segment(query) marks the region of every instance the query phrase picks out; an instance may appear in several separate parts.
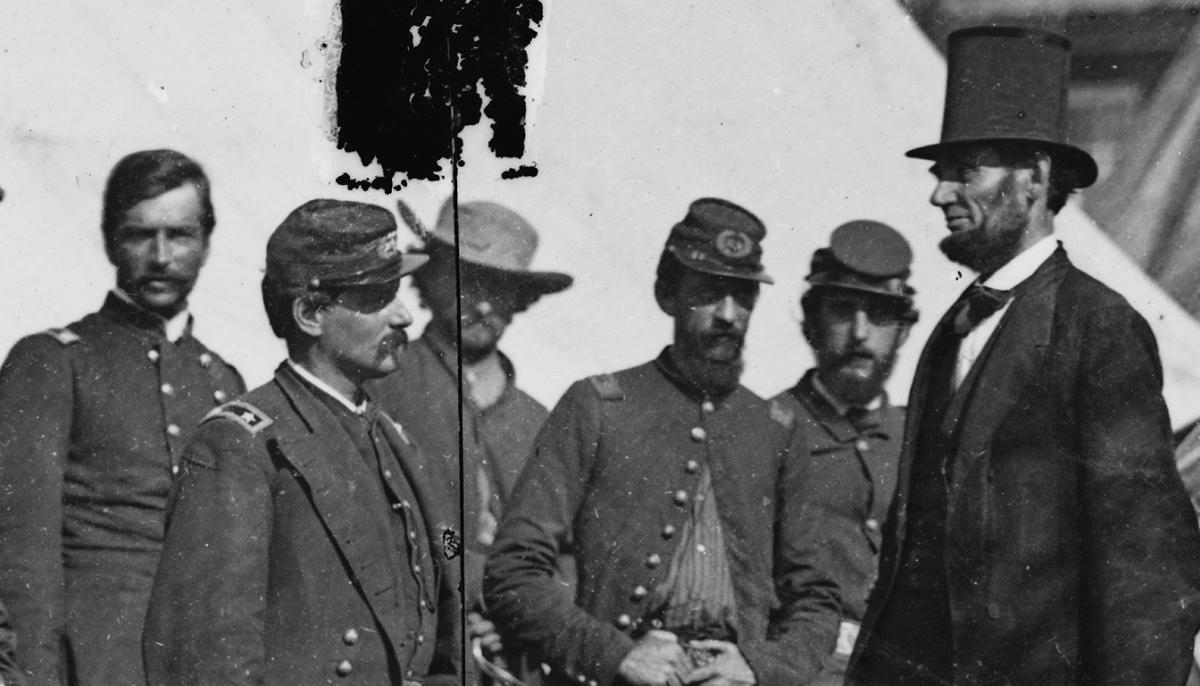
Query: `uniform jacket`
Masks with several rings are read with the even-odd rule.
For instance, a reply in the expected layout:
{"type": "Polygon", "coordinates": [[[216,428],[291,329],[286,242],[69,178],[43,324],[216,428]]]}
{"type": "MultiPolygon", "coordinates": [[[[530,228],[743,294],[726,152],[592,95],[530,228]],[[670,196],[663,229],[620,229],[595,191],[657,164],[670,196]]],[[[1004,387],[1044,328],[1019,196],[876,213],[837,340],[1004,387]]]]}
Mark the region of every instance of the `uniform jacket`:
{"type": "Polygon", "coordinates": [[[738,645],[762,686],[802,683],[832,648],[838,622],[837,595],[817,540],[816,510],[803,508],[793,494],[802,489],[807,461],[791,459],[799,444],[792,417],[741,387],[723,399],[709,402],[687,390],[661,360],[573,384],[555,408],[536,439],[534,453],[519,479],[488,562],[484,585],[488,608],[506,636],[537,649],[556,674],[578,682],[605,686],[614,683],[619,665],[634,644],[634,634],[654,627],[644,625],[646,590],[661,584],[686,520],[690,495],[697,489],[702,464],[709,466],[724,534],[737,608],[738,645]],[[552,576],[556,555],[568,534],[574,537],[580,582],[575,596],[552,576]]]}
{"type": "MultiPolygon", "coordinates": [[[[945,562],[956,684],[1183,684],[1192,660],[1192,639],[1200,625],[1200,533],[1172,461],[1169,423],[1161,392],[1162,375],[1155,340],[1145,321],[1119,296],[1072,266],[1061,248],[1018,288],[1000,324],[953,399],[944,421],[958,421],[959,439],[948,481],[945,562]]],[[[850,666],[852,684],[890,684],[888,674],[872,672],[867,655],[883,655],[888,649],[871,629],[887,602],[904,548],[914,441],[927,401],[934,346],[949,324],[949,314],[939,323],[919,363],[911,393],[897,491],[885,533],[880,575],[850,666]]]]}
{"type": "Polygon", "coordinates": [[[829,549],[841,595],[843,618],[860,622],[865,614],[867,597],[876,577],[882,530],[894,494],[904,423],[904,409],[884,402],[855,424],[840,414],[814,387],[812,381],[815,371],[810,370],[794,387],[779,394],[774,400],[795,413],[807,450],[796,459],[809,459],[811,486],[808,490],[826,512],[831,523],[823,532],[823,544],[829,549]]]}
{"type": "Polygon", "coordinates": [[[164,509],[186,436],[207,411],[242,392],[243,382],[235,370],[188,333],[175,343],[166,340],[161,320],[110,294],[100,311],[66,327],[23,338],[14,346],[0,371],[0,597],[8,607],[19,642],[16,659],[34,684],[112,684],[141,683],[139,638],[150,587],[162,543],[164,509]]]}
{"type": "Polygon", "coordinates": [[[388,419],[384,428],[399,460],[380,474],[369,469],[353,440],[322,400],[285,365],[278,370],[273,381],[213,413],[188,444],[184,470],[172,501],[165,546],[142,639],[150,686],[198,684],[400,684],[402,679],[457,682],[460,649],[457,559],[444,532],[456,529],[453,513],[441,509],[452,501],[442,493],[446,479],[436,463],[424,462],[388,419]],[[380,517],[396,516],[395,538],[380,517]],[[413,540],[413,556],[401,538],[413,540]]]}

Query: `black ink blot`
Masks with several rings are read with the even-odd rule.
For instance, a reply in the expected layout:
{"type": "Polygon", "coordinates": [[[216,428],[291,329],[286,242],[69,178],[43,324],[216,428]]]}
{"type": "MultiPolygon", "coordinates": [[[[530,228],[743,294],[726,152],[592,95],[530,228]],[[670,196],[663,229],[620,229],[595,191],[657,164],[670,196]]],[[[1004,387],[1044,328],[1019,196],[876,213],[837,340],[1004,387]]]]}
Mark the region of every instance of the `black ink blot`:
{"type": "Polygon", "coordinates": [[[446,559],[453,559],[461,553],[462,547],[462,542],[458,532],[450,528],[444,528],[442,534],[442,543],[446,559]]]}

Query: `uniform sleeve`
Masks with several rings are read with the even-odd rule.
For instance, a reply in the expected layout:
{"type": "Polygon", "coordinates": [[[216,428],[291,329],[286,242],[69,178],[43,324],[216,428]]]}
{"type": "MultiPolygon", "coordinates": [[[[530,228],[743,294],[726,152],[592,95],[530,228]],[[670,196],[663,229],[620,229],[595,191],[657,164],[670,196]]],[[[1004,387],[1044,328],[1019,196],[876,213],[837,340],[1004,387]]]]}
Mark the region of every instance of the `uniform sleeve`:
{"type": "Polygon", "coordinates": [[[805,442],[798,427],[792,432],[789,445],[781,461],[776,497],[777,507],[775,527],[775,589],[780,606],[772,615],[766,639],[761,641],[738,641],[739,648],[756,676],[759,686],[786,686],[808,683],[820,669],[824,657],[832,652],[835,646],[840,618],[839,590],[832,576],[832,559],[825,542],[832,528],[840,525],[820,504],[820,494],[812,492],[811,463],[806,459],[805,442]]]}
{"type": "Polygon", "coordinates": [[[556,577],[556,561],[583,501],[585,488],[598,447],[600,431],[599,398],[585,381],[572,387],[552,412],[536,438],[533,453],[517,481],[488,560],[484,580],[485,600],[490,617],[497,623],[506,642],[533,648],[540,659],[566,677],[582,677],[606,686],[614,681],[619,664],[633,647],[633,640],[611,625],[592,616],[576,605],[571,590],[556,577]]]}
{"type": "Polygon", "coordinates": [[[217,419],[202,424],[185,449],[183,469],[169,503],[165,544],[153,587],[143,635],[143,654],[149,686],[184,686],[194,684],[260,684],[263,678],[265,649],[263,635],[268,567],[268,548],[272,527],[271,464],[262,443],[232,421],[217,419]]]}
{"type": "Polygon", "coordinates": [[[1081,682],[1096,684],[1183,684],[1193,661],[1192,646],[1200,621],[1200,534],[1173,461],[1169,420],[1161,393],[1162,375],[1155,339],[1144,319],[1126,307],[1114,307],[1090,312],[1082,328],[1076,398],[1082,456],[1081,489],[1083,525],[1083,609],[1081,682]]]}
{"type": "Polygon", "coordinates": [[[18,342],[0,369],[0,558],[0,596],[10,612],[13,630],[20,639],[15,659],[34,684],[58,684],[59,645],[65,619],[62,555],[62,500],[64,471],[69,449],[74,406],[74,386],[69,347],[48,336],[31,336],[18,342]]]}

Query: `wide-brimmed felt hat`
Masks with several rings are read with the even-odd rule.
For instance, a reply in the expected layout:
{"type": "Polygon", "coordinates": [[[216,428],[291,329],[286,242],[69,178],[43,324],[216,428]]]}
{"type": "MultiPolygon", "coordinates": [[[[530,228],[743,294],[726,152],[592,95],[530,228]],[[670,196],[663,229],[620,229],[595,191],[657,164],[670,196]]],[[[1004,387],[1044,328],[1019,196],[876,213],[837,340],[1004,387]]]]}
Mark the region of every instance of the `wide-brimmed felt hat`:
{"type": "Polygon", "coordinates": [[[1097,166],[1091,154],[1065,141],[1067,100],[1071,43],[1065,36],[1035,29],[1010,27],[972,27],[950,33],[947,49],[948,72],[941,142],[916,148],[905,153],[910,157],[935,160],[956,147],[978,143],[1033,145],[1047,149],[1055,162],[1075,169],[1077,187],[1089,187],[1097,178],[1097,166]]]}
{"type": "Polygon", "coordinates": [[[761,262],[762,252],[761,242],[766,236],[766,227],[757,216],[738,205],[727,200],[716,198],[701,198],[691,203],[685,217],[673,226],[664,249],[672,254],[685,266],[696,271],[721,276],[753,280],[765,283],[773,283],[773,279],[765,272],[761,262]]]}
{"type": "Polygon", "coordinates": [[[387,283],[410,273],[425,263],[428,256],[402,252],[398,245],[397,223],[392,213],[385,208],[358,202],[328,199],[315,199],[305,203],[291,212],[269,237],[266,253],[266,280],[283,287],[332,288],[387,283]]]}
{"type": "Polygon", "coordinates": [[[912,308],[915,289],[906,282],[911,273],[912,252],[909,243],[897,230],[881,222],[861,219],[844,223],[832,231],[828,247],[818,249],[813,254],[810,272],[806,279],[813,289],[828,289],[858,292],[897,300],[908,308],[912,308]]]}
{"type": "MultiPolygon", "coordinates": [[[[555,293],[569,288],[573,283],[573,277],[567,274],[551,271],[540,271],[529,269],[540,240],[536,229],[518,213],[498,203],[486,201],[458,202],[457,213],[459,244],[458,255],[461,260],[472,265],[496,271],[544,294],[555,293]]],[[[435,228],[424,236],[452,249],[455,244],[455,205],[452,197],[442,207],[435,228]]]]}

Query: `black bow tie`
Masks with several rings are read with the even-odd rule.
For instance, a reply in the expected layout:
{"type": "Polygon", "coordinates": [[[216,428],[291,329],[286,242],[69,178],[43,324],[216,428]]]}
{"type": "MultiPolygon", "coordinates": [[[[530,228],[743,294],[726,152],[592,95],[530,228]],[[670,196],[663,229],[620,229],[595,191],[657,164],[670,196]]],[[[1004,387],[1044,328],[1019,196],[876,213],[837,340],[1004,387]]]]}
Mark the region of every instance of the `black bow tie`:
{"type": "Polygon", "coordinates": [[[954,332],[959,335],[966,335],[974,329],[983,321],[1004,307],[1012,296],[1012,291],[994,289],[975,283],[970,286],[956,305],[957,311],[953,319],[952,326],[954,332]]]}

